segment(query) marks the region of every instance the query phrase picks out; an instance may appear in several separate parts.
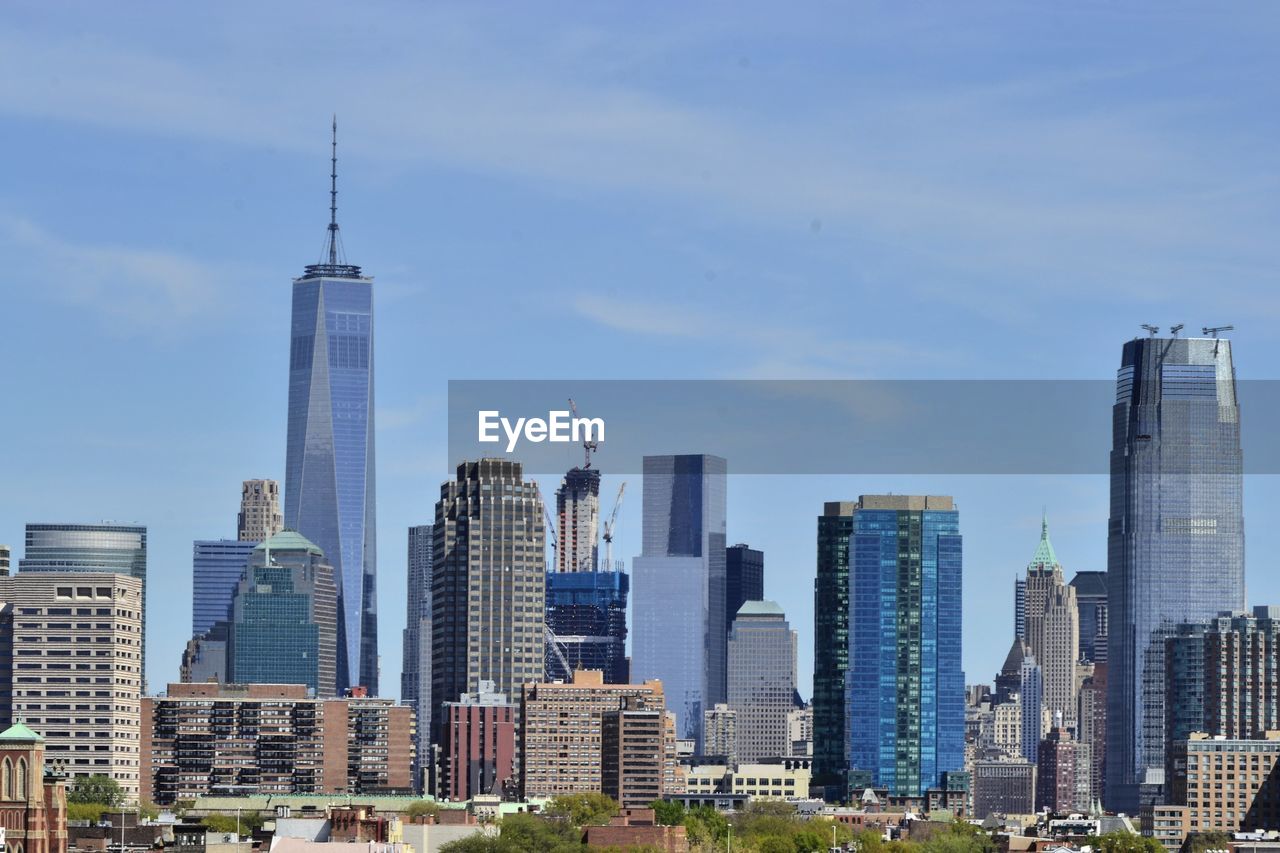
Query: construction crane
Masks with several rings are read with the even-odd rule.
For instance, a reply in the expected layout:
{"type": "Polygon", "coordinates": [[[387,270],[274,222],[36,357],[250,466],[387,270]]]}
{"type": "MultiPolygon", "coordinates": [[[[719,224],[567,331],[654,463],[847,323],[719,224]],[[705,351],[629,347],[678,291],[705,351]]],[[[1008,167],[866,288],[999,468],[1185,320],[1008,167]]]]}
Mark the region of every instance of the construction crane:
{"type": "Polygon", "coordinates": [[[605,554],[603,566],[603,571],[614,571],[612,560],[612,544],[615,525],[619,509],[622,503],[627,482],[623,482],[619,488],[611,514],[603,527],[603,537],[605,544],[605,554]]]}
{"type": "Polygon", "coordinates": [[[572,680],[574,668],[570,665],[558,638],[550,626],[544,625],[544,638],[547,649],[551,651],[565,674],[566,680],[572,680]]]}
{"type": "Polygon", "coordinates": [[[558,537],[556,531],[556,522],[545,502],[543,504],[544,513],[546,538],[550,545],[552,553],[552,557],[550,561],[550,565],[554,566],[556,563],[555,555],[558,549],[558,537]]]}
{"type": "MultiPolygon", "coordinates": [[[[589,430],[584,432],[586,437],[583,442],[584,454],[585,459],[583,469],[591,469],[591,454],[598,450],[598,442],[589,438],[591,434],[589,430]]],[[[568,398],[568,402],[571,408],[572,416],[576,420],[578,416],[576,404],[573,398],[568,398]]]]}

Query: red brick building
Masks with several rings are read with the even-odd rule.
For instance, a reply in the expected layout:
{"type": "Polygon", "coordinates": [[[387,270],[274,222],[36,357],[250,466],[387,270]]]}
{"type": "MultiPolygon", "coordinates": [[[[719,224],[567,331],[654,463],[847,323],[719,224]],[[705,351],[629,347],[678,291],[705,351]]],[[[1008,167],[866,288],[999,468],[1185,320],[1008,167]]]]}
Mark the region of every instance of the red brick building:
{"type": "Polygon", "coordinates": [[[461,701],[445,703],[445,728],[442,747],[443,769],[443,796],[456,801],[468,800],[478,794],[501,794],[514,785],[516,740],[515,707],[507,701],[505,695],[493,692],[494,683],[482,680],[480,692],[462,696],[461,701]]]}
{"type": "Polygon", "coordinates": [[[66,790],[62,779],[46,772],[44,757],[44,739],[20,722],[0,734],[0,826],[4,833],[4,848],[11,853],[67,853],[66,790]]]}

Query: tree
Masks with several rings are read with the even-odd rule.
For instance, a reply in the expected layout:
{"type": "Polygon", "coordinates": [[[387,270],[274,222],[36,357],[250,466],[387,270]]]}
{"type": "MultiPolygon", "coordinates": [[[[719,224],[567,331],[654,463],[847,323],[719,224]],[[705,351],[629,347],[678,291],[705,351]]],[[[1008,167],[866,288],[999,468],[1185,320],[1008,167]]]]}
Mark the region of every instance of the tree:
{"type": "Polygon", "coordinates": [[[606,795],[594,792],[564,795],[553,798],[548,804],[545,810],[547,816],[560,819],[574,826],[602,825],[618,813],[618,803],[606,795]]]}
{"type": "Polygon", "coordinates": [[[1181,847],[1179,853],[1203,853],[1210,850],[1224,850],[1229,849],[1232,839],[1228,833],[1217,831],[1209,832],[1196,832],[1188,834],[1181,847]]]}
{"type": "Polygon", "coordinates": [[[96,804],[111,808],[116,808],[121,804],[123,797],[119,784],[109,776],[102,774],[95,774],[87,777],[77,777],[67,796],[68,803],[89,804],[96,804]]]}
{"type": "Polygon", "coordinates": [[[1121,830],[1117,830],[1098,837],[1090,837],[1087,841],[1093,848],[1101,853],[1162,853],[1163,849],[1162,845],[1153,838],[1148,838],[1121,830]]]}
{"type": "Polygon", "coordinates": [[[660,825],[673,826],[683,825],[686,811],[682,803],[664,800],[656,800],[649,805],[654,809],[656,823],[660,825]]]}
{"type": "Polygon", "coordinates": [[[407,818],[412,822],[433,822],[440,810],[439,804],[428,800],[418,800],[409,804],[404,813],[407,818]]]}
{"type": "Polygon", "coordinates": [[[217,833],[232,833],[249,834],[261,828],[265,819],[254,811],[240,815],[214,814],[207,815],[200,819],[200,823],[209,831],[217,833]]]}
{"type": "Polygon", "coordinates": [[[689,810],[686,816],[685,821],[689,839],[691,845],[714,843],[723,844],[728,832],[728,819],[714,808],[709,806],[699,806],[689,810]]]}

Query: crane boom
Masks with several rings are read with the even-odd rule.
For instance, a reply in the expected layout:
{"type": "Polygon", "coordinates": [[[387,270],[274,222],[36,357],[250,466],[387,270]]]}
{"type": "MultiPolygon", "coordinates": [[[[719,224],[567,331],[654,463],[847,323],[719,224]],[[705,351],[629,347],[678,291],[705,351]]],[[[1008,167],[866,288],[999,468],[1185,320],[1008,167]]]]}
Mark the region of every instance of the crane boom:
{"type": "Polygon", "coordinates": [[[615,524],[625,491],[626,483],[625,480],[619,488],[611,514],[604,526],[603,538],[605,543],[604,571],[613,571],[612,554],[612,544],[615,524]]]}

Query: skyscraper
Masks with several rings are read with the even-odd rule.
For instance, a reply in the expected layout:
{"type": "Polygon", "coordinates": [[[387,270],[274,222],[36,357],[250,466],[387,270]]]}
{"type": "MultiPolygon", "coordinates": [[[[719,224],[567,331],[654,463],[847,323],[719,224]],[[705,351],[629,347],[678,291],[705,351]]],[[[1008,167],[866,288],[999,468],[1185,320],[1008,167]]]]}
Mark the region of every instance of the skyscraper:
{"type": "Polygon", "coordinates": [[[566,473],[556,494],[557,513],[559,528],[555,571],[560,573],[585,571],[612,570],[613,566],[600,566],[598,552],[600,471],[575,467],[566,473]]]}
{"type": "Polygon", "coordinates": [[[523,479],[522,464],[502,459],[486,458],[458,465],[455,479],[443,483],[435,515],[432,569],[432,675],[433,731],[441,731],[443,703],[480,690],[481,681],[492,681],[496,692],[515,698],[525,684],[542,681],[544,673],[544,618],[546,570],[544,508],[537,484],[523,479]]]}
{"type": "Polygon", "coordinates": [[[1021,666],[1021,685],[1019,695],[1021,710],[1020,718],[1022,727],[1021,738],[1022,757],[1034,765],[1037,761],[1039,744],[1043,733],[1043,685],[1042,672],[1033,655],[1029,654],[1023,659],[1021,666]]]}
{"type": "Polygon", "coordinates": [[[740,543],[727,547],[726,552],[726,625],[731,627],[734,620],[743,604],[748,601],[764,601],[764,555],[762,551],[750,548],[747,544],[740,543]]]}
{"type": "Polygon", "coordinates": [[[849,573],[854,520],[858,507],[857,502],[825,502],[823,515],[817,518],[817,567],[814,598],[814,673],[813,677],[814,781],[827,786],[826,798],[842,801],[846,798],[843,783],[848,765],[849,746],[845,704],[845,681],[847,673],[849,646],[849,573]]]}
{"type": "Polygon", "coordinates": [[[719,457],[707,455],[644,456],[643,469],[642,554],[633,560],[633,680],[661,679],[669,707],[677,716],[677,737],[694,740],[701,750],[703,711],[726,699],[727,627],[725,623],[726,582],[725,563],[727,461],[719,457]]]}
{"type": "Polygon", "coordinates": [[[336,587],[331,566],[316,545],[294,531],[285,531],[256,546],[234,600],[228,647],[229,681],[242,684],[303,684],[323,698],[339,695],[336,680],[338,650],[337,639],[336,587]]]}
{"type": "Polygon", "coordinates": [[[793,709],[796,686],[796,633],[791,629],[781,608],[773,601],[748,601],[743,604],[732,625],[728,643],[728,706],[733,713],[736,742],[735,761],[748,763],[791,755],[788,716],[793,709]]]}
{"type": "Polygon", "coordinates": [[[428,760],[428,745],[433,741],[429,723],[433,712],[431,699],[432,627],[432,565],[434,541],[432,524],[409,527],[408,534],[406,625],[402,637],[401,703],[414,708],[418,722],[416,734],[417,746],[417,761],[422,762],[428,760]]]}
{"type": "Polygon", "coordinates": [[[1083,571],[1075,573],[1070,585],[1075,588],[1079,613],[1080,655],[1082,660],[1095,663],[1106,663],[1108,624],[1107,599],[1107,576],[1105,571],[1083,571]]]}
{"type": "Polygon", "coordinates": [[[278,483],[274,480],[266,479],[243,480],[241,503],[237,524],[239,541],[263,542],[283,529],[283,514],[280,507],[278,483]]]}
{"type": "Polygon", "coordinates": [[[1238,611],[1244,608],[1244,540],[1242,510],[1242,461],[1239,416],[1230,341],[1158,337],[1132,339],[1124,345],[1113,414],[1113,448],[1111,454],[1111,505],[1108,542],[1108,614],[1113,628],[1108,635],[1107,807],[1134,813],[1138,804],[1138,786],[1146,779],[1146,770],[1164,767],[1164,641],[1176,624],[1208,618],[1223,610],[1238,611]]]}
{"type": "Polygon", "coordinates": [[[1025,584],[1025,639],[1042,672],[1045,707],[1052,713],[1062,714],[1064,728],[1074,729],[1077,712],[1077,663],[1079,656],[1079,615],[1074,588],[1065,584],[1063,571],[1050,539],[1046,515],[1042,520],[1041,537],[1027,569],[1025,584]]]}
{"type": "Polygon", "coordinates": [[[143,687],[145,691],[146,642],[147,530],[146,526],[105,523],[95,524],[37,524],[26,524],[24,557],[19,561],[19,572],[69,572],[118,573],[137,578],[141,583],[142,655],[143,687]]]}
{"type": "Polygon", "coordinates": [[[623,684],[629,681],[629,663],[626,653],[627,622],[626,615],[630,576],[620,571],[582,571],[578,572],[548,572],[546,591],[546,625],[555,638],[548,637],[546,653],[546,680],[571,681],[575,669],[601,670],[606,683],[623,684]]]}
{"type": "Polygon", "coordinates": [[[339,628],[338,687],[360,684],[376,695],[378,688],[376,581],[373,311],[372,278],[362,275],[360,267],[344,262],[336,215],[336,125],[335,121],[330,216],[324,257],[293,282],[284,525],[315,542],[332,564],[339,591],[339,628]]]}
{"type": "Polygon", "coordinates": [[[874,785],[896,796],[920,796],[929,788],[941,785],[943,773],[964,767],[964,676],[961,663],[962,544],[958,512],[949,496],[863,495],[855,509],[849,559],[849,639],[847,693],[850,771],[869,771],[874,785]]]}
{"type": "Polygon", "coordinates": [[[236,592],[257,543],[253,541],[235,540],[198,540],[193,543],[192,586],[192,637],[199,637],[209,632],[218,623],[228,621],[236,592]]]}

